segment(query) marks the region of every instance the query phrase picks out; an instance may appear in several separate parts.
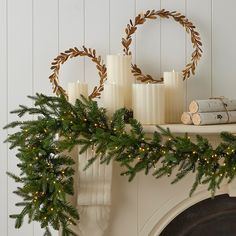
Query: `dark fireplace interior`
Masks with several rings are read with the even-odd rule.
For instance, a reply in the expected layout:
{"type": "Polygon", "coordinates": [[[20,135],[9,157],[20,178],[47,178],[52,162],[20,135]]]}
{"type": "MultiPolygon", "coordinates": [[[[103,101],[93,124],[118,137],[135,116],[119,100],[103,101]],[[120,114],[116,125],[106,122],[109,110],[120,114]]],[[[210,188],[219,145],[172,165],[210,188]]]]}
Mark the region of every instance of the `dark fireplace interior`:
{"type": "Polygon", "coordinates": [[[160,235],[161,236],[236,236],[236,198],[232,198],[225,194],[217,196],[213,199],[207,199],[200,202],[187,209],[176,217],[173,221],[170,222],[160,235]]]}

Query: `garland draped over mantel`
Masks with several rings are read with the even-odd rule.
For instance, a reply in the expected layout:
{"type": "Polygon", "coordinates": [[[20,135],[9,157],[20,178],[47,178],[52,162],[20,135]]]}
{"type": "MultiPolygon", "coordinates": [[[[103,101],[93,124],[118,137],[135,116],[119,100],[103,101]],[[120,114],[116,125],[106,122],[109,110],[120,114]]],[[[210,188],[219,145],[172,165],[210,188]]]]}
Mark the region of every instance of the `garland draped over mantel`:
{"type": "Polygon", "coordinates": [[[67,151],[71,151],[75,145],[82,145],[81,153],[92,147],[95,151],[86,168],[98,159],[103,164],[107,164],[113,160],[119,162],[123,169],[122,175],[128,175],[130,182],[138,172],[143,171],[148,175],[150,171],[154,177],[159,178],[166,175],[170,177],[174,169],[178,168],[177,173],[172,183],[176,183],[191,172],[195,172],[196,179],[190,192],[190,196],[199,184],[206,184],[213,195],[224,179],[232,181],[236,173],[236,137],[231,134],[223,132],[221,136],[223,141],[215,150],[207,140],[197,134],[196,142],[192,142],[187,134],[183,137],[176,137],[169,131],[157,126],[157,131],[153,133],[152,137],[146,137],[141,124],[130,116],[130,112],[125,109],[117,110],[110,121],[107,117],[105,109],[98,107],[97,102],[83,98],[76,100],[76,104],[72,105],[67,101],[65,96],[53,97],[38,94],[34,97],[30,97],[34,102],[34,106],[30,107],[23,106],[12,112],[21,117],[25,115],[38,115],[36,120],[11,122],[6,128],[18,127],[19,131],[9,136],[7,142],[11,143],[11,148],[18,148],[17,158],[21,161],[18,166],[21,170],[20,176],[9,173],[16,181],[22,184],[15,193],[24,199],[15,205],[24,207],[20,214],[10,216],[16,219],[16,228],[21,227],[24,216],[29,215],[29,221],[39,221],[42,227],[47,229],[45,235],[51,235],[49,229],[50,224],[56,230],[62,227],[62,235],[77,235],[69,229],[69,224],[75,224],[79,217],[76,209],[67,202],[66,194],[73,195],[73,161],[70,156],[63,154],[67,151]],[[126,123],[130,124],[130,130],[126,130],[126,123]],[[57,135],[63,138],[56,139],[57,135]]]}

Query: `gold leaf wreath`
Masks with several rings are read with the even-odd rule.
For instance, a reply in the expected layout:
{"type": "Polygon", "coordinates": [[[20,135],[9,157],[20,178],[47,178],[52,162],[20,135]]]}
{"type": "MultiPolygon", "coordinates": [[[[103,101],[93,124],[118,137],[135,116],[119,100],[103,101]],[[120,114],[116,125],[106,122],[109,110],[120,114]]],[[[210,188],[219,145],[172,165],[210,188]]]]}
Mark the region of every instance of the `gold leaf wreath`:
{"type": "Polygon", "coordinates": [[[97,56],[96,53],[96,49],[86,48],[84,45],[81,50],[75,47],[65,51],[61,53],[55,58],[51,64],[51,70],[54,72],[50,75],[49,79],[52,84],[53,88],[53,92],[57,95],[65,95],[67,98],[68,96],[65,90],[60,86],[59,81],[59,72],[61,65],[65,63],[68,59],[71,59],[79,56],[83,57],[87,57],[91,59],[96,65],[100,79],[99,84],[99,86],[95,86],[95,87],[89,97],[90,98],[92,99],[100,96],[102,91],[103,91],[104,83],[107,79],[107,69],[101,58],[101,56],[97,56]]]}
{"type": "MultiPolygon", "coordinates": [[[[164,9],[157,11],[153,10],[149,10],[144,14],[140,14],[135,17],[135,21],[130,20],[130,22],[125,30],[126,36],[122,40],[122,44],[124,48],[123,50],[126,55],[131,55],[130,46],[132,42],[132,36],[136,31],[138,26],[144,24],[146,20],[150,20],[157,19],[157,17],[163,18],[167,19],[172,18],[184,27],[187,33],[191,35],[191,41],[193,45],[194,50],[192,54],[191,62],[186,65],[182,72],[183,76],[183,80],[189,78],[191,74],[195,75],[195,70],[198,62],[202,55],[202,44],[201,40],[200,35],[195,29],[196,27],[182,14],[175,11],[170,12],[164,9]]],[[[163,81],[163,78],[157,80],[153,79],[151,75],[145,75],[142,71],[136,64],[132,64],[132,72],[136,79],[145,82],[157,83],[163,81]]]]}

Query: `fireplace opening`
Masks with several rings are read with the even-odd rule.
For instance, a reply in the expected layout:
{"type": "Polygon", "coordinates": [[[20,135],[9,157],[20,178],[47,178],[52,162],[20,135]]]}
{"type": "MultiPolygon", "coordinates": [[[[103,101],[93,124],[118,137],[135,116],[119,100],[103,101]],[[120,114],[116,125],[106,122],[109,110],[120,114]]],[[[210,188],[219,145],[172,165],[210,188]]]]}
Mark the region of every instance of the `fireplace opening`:
{"type": "Polygon", "coordinates": [[[213,199],[208,199],[201,201],[187,209],[179,215],[167,225],[160,235],[161,236],[236,236],[236,198],[232,198],[225,194],[217,196],[213,199]]]}

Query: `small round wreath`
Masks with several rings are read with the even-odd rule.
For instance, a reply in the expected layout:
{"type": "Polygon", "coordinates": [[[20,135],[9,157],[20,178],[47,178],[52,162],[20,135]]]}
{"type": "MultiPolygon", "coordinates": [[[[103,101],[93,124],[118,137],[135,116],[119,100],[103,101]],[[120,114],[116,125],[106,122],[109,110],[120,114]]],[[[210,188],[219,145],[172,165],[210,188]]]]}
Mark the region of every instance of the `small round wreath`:
{"type": "Polygon", "coordinates": [[[100,96],[102,91],[103,91],[104,83],[107,79],[107,69],[101,58],[101,56],[97,56],[96,53],[96,49],[86,48],[84,45],[81,50],[75,47],[65,51],[65,52],[60,53],[54,60],[51,64],[52,64],[51,69],[54,72],[50,75],[49,79],[53,86],[53,92],[57,95],[64,95],[67,97],[66,91],[60,86],[59,81],[59,72],[61,65],[65,63],[68,59],[71,59],[79,56],[83,57],[87,57],[91,59],[96,65],[100,79],[99,84],[99,86],[95,86],[95,87],[89,97],[92,99],[100,96]]]}
{"type": "MultiPolygon", "coordinates": [[[[174,11],[171,12],[164,9],[157,11],[153,10],[149,10],[144,14],[140,14],[136,16],[134,22],[131,19],[125,30],[126,36],[122,40],[122,44],[124,48],[123,51],[126,55],[131,55],[130,46],[132,42],[132,36],[136,31],[139,25],[145,24],[146,20],[150,20],[157,19],[158,16],[167,19],[171,18],[180,24],[185,28],[186,32],[191,35],[191,41],[193,45],[194,50],[192,54],[191,62],[186,65],[182,72],[183,76],[183,80],[189,78],[191,74],[195,75],[195,70],[198,62],[202,55],[202,45],[200,35],[195,29],[196,28],[185,16],[178,12],[174,11]]],[[[136,64],[132,64],[132,72],[136,79],[145,82],[157,83],[163,81],[163,78],[156,80],[149,74],[145,75],[142,71],[136,64]]]]}

